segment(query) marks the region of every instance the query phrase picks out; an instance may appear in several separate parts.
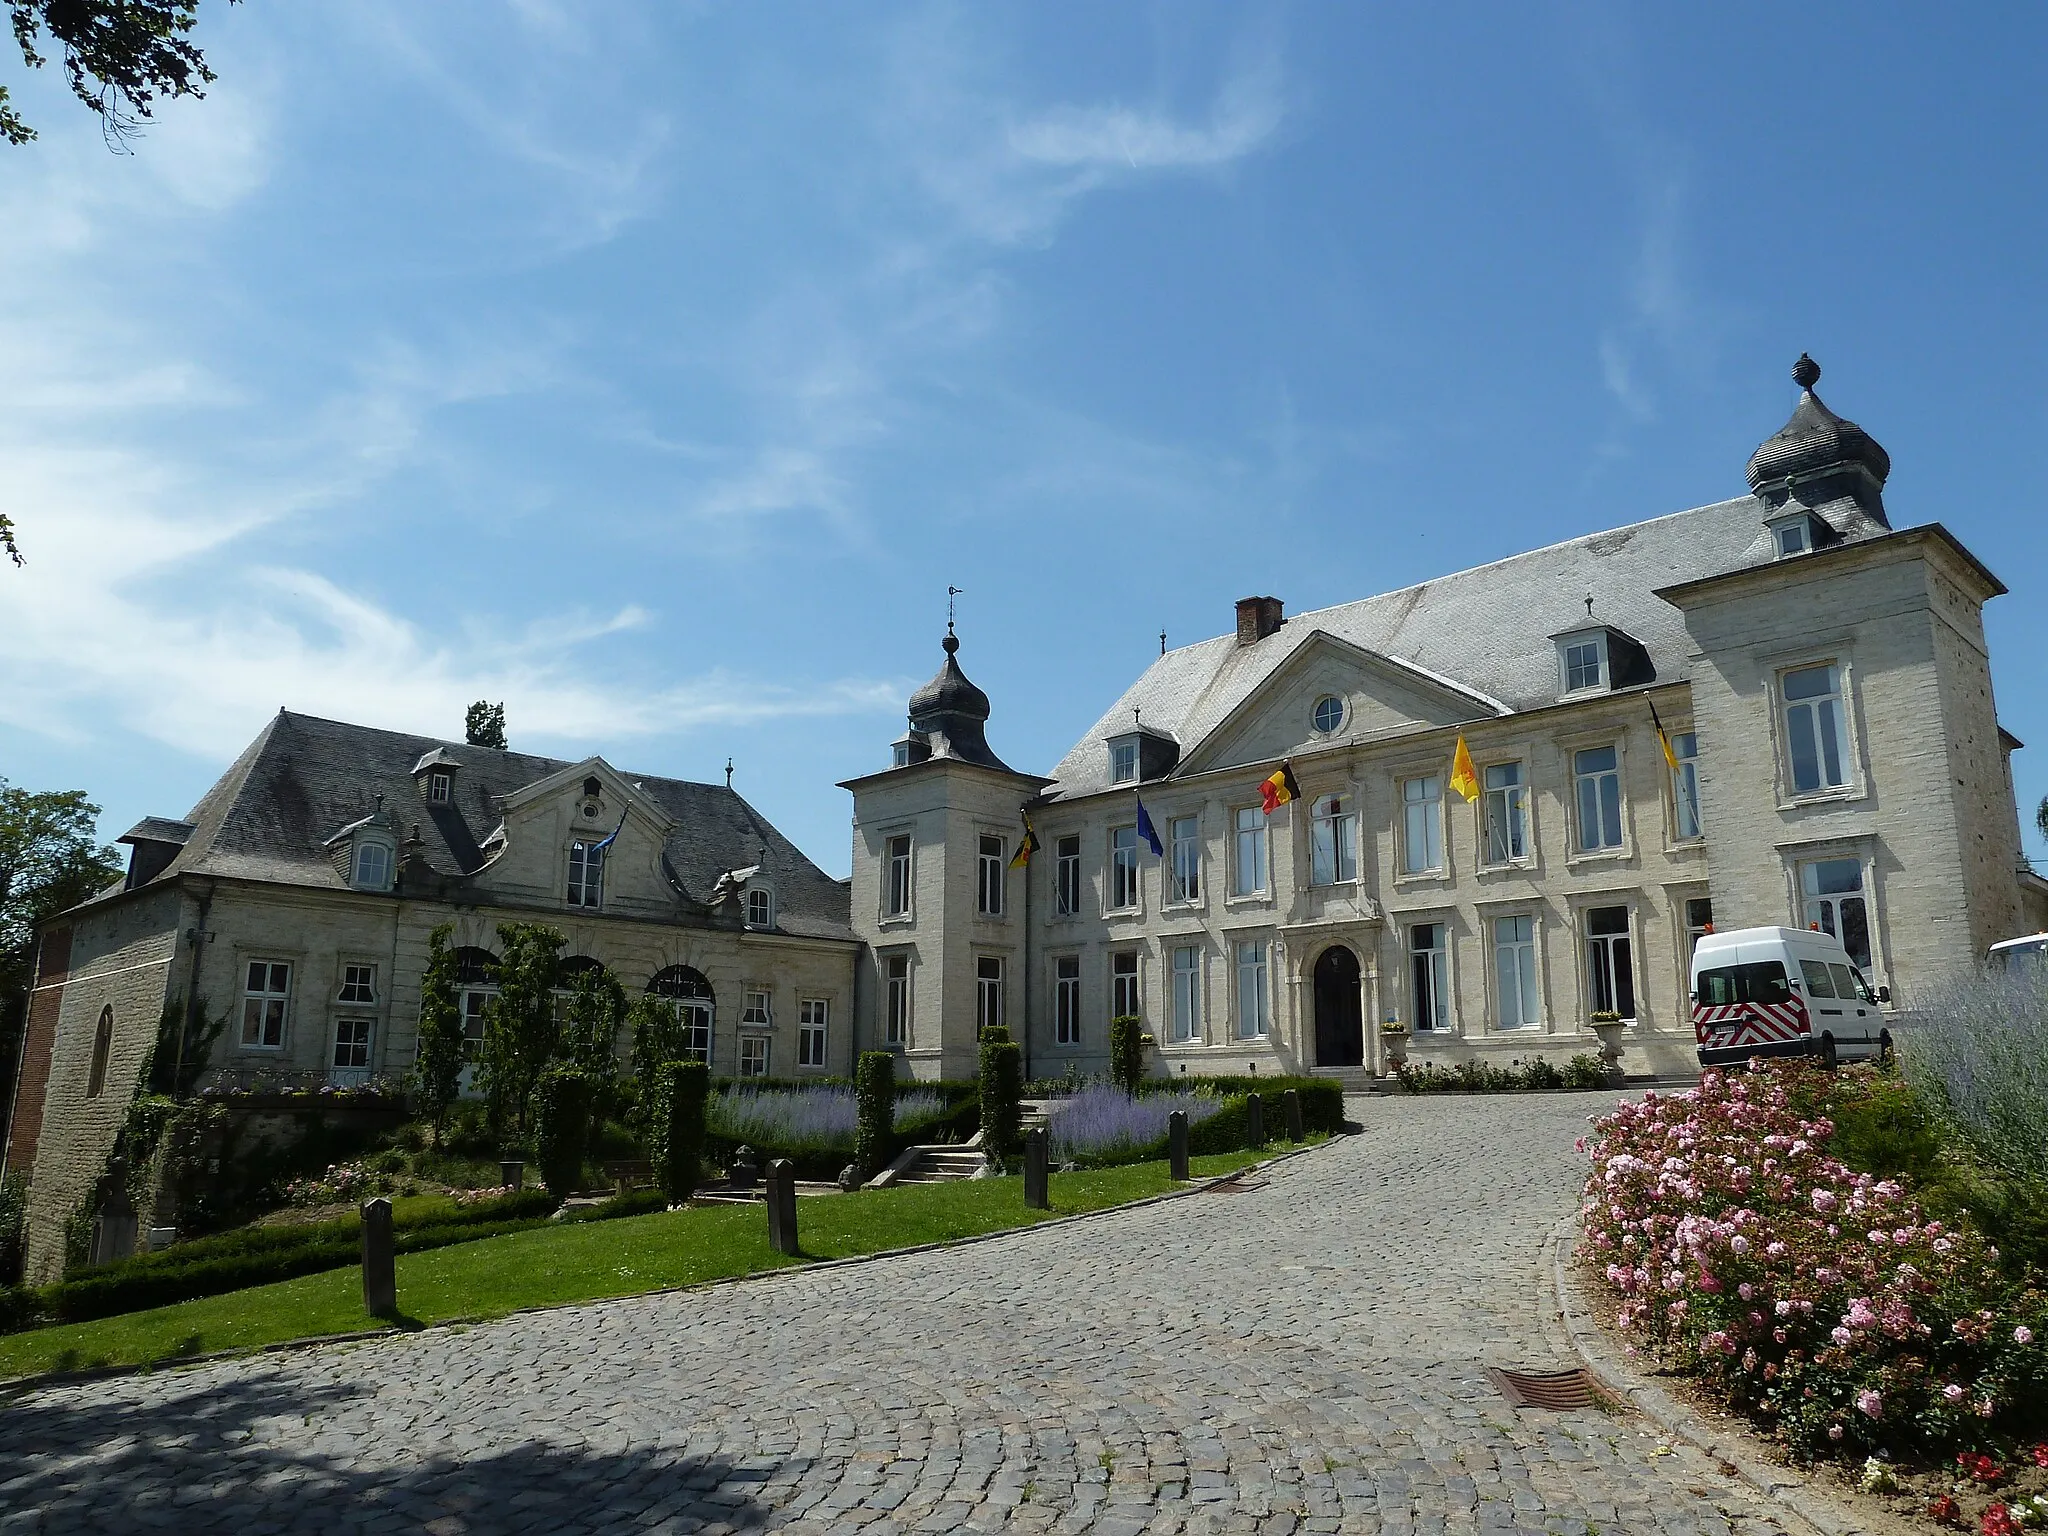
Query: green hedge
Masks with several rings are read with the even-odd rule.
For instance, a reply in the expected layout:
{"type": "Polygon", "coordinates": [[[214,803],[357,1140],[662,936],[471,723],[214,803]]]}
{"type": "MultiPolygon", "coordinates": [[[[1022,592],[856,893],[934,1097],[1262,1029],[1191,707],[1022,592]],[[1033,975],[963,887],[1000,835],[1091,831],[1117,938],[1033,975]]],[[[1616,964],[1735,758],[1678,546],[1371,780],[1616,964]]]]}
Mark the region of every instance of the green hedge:
{"type": "Polygon", "coordinates": [[[548,1191],[559,1200],[575,1193],[581,1183],[584,1159],[588,1144],[594,1086],[588,1074],[578,1068],[557,1065],[542,1072],[532,1090],[532,1133],[538,1165],[548,1191]]]}
{"type": "Polygon", "coordinates": [[[1345,1122],[1342,1084],[1333,1079],[1315,1077],[1242,1075],[1198,1077],[1191,1074],[1170,1079],[1150,1079],[1141,1085],[1140,1092],[1164,1092],[1208,1089],[1219,1096],[1238,1097],[1255,1091],[1261,1095],[1267,1132],[1277,1140],[1285,1137],[1284,1093],[1291,1089],[1300,1094],[1305,1132],[1332,1135],[1343,1133],[1345,1122]]]}
{"type": "Polygon", "coordinates": [[[1143,1028],[1141,1019],[1134,1015],[1120,1015],[1111,1019],[1109,1032],[1110,1080],[1127,1094],[1135,1096],[1144,1077],[1143,1028]]]}
{"type": "Polygon", "coordinates": [[[978,1095],[984,1150],[1001,1162],[1019,1150],[1021,1142],[1022,1051],[1002,1025],[984,1029],[979,1047],[978,1095]]]}
{"type": "Polygon", "coordinates": [[[702,1063],[677,1061],[663,1064],[654,1075],[653,1103],[647,1115],[649,1151],[661,1189],[672,1203],[686,1199],[702,1180],[702,1162],[706,1141],[707,1070],[702,1063]]]}
{"type": "Polygon", "coordinates": [[[893,1157],[895,1100],[896,1096],[895,1055],[885,1051],[868,1051],[861,1054],[857,1062],[856,1083],[859,1116],[852,1162],[859,1177],[864,1180],[877,1174],[893,1157]]]}

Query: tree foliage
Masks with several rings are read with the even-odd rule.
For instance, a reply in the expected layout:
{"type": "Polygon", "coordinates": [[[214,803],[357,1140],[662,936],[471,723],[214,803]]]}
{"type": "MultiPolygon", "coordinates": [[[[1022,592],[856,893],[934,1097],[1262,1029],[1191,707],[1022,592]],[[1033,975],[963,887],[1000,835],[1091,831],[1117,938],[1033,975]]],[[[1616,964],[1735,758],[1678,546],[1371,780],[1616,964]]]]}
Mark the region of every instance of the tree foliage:
{"type": "Polygon", "coordinates": [[[585,1074],[571,1066],[555,1064],[540,1073],[533,1089],[532,1122],[536,1157],[547,1189],[558,1201],[576,1192],[581,1183],[592,1102],[592,1086],[585,1074]]]}
{"type": "Polygon", "coordinates": [[[454,925],[445,922],[433,929],[429,937],[429,958],[422,980],[413,1087],[417,1107],[439,1128],[457,1095],[462,1056],[463,1029],[458,982],[458,961],[449,943],[454,925]]]}
{"type": "Polygon", "coordinates": [[[860,1178],[864,1180],[878,1174],[890,1158],[894,1129],[896,1056],[887,1050],[862,1052],[856,1066],[857,1127],[853,1161],[860,1178]]]}
{"type": "Polygon", "coordinates": [[[479,699],[468,708],[465,724],[466,741],[469,745],[503,750],[507,749],[505,705],[501,702],[495,704],[479,699]]]}
{"type": "Polygon", "coordinates": [[[701,1158],[705,1136],[709,1078],[708,1069],[703,1063],[674,1060],[656,1065],[642,1083],[648,1123],[647,1143],[660,1186],[672,1203],[680,1203],[690,1195],[701,1179],[701,1158]]]}
{"type": "Polygon", "coordinates": [[[625,992],[616,975],[606,967],[577,972],[572,990],[563,1007],[558,1046],[560,1059],[584,1072],[603,1103],[617,1080],[617,1041],[627,1010],[625,992]]]}
{"type": "Polygon", "coordinates": [[[643,1109],[651,1115],[649,1095],[658,1073],[665,1063],[683,1059],[685,1054],[683,1022],[679,1011],[671,1001],[653,993],[643,993],[632,1000],[627,1019],[631,1032],[631,1073],[641,1088],[643,1109]]]}
{"type": "MultiPolygon", "coordinates": [[[[158,97],[201,97],[215,78],[190,36],[197,19],[197,0],[7,0],[14,37],[27,66],[40,69],[47,61],[46,47],[59,52],[72,94],[100,117],[109,146],[119,148],[153,115],[152,104],[158,97]]],[[[6,89],[0,86],[0,137],[19,147],[37,136],[9,104],[6,89]]]]}
{"type": "Polygon", "coordinates": [[[529,1101],[535,1082],[554,1056],[558,1040],[555,988],[558,953],[566,941],[562,932],[544,924],[512,923],[497,926],[501,948],[497,974],[498,990],[486,1005],[484,1039],[477,1072],[478,1085],[486,1099],[491,1123],[500,1133],[523,1137],[528,1125],[529,1101]]]}

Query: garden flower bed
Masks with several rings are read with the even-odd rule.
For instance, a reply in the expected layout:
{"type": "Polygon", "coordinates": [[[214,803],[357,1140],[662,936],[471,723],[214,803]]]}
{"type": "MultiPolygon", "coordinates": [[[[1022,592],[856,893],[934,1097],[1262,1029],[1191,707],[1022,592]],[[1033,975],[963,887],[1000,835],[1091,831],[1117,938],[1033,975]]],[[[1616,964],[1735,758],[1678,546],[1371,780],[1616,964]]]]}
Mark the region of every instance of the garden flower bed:
{"type": "Polygon", "coordinates": [[[1164,1153],[1170,1115],[1177,1110],[1186,1113],[1190,1130],[1223,1110],[1226,1101],[1196,1092],[1161,1092],[1135,1097],[1107,1084],[1093,1084],[1061,1100],[1049,1122],[1049,1153],[1056,1164],[1086,1167],[1102,1167],[1157,1158],[1164,1153]]]}
{"type": "MultiPolygon", "coordinates": [[[[1981,1498],[1958,1499],[1952,1485],[1986,1491],[2033,1461],[2048,1415],[2048,1302],[2036,1274],[2015,1271],[1967,1220],[1930,1218],[1904,1181],[1856,1171],[1836,1154],[1828,1096],[1848,1090],[1810,1067],[1753,1065],[1749,1072],[1705,1074],[1698,1089],[1623,1104],[1595,1122],[1583,1218],[1587,1250],[1619,1303],[1612,1315],[1629,1347],[1694,1378],[1706,1392],[1800,1458],[1873,1459],[1866,1482],[1881,1485],[1913,1470],[1949,1489],[1936,1518],[1984,1518],[1981,1498]]],[[[2030,1492],[2017,1513],[1992,1519],[2029,1519],[2030,1492]]]]}

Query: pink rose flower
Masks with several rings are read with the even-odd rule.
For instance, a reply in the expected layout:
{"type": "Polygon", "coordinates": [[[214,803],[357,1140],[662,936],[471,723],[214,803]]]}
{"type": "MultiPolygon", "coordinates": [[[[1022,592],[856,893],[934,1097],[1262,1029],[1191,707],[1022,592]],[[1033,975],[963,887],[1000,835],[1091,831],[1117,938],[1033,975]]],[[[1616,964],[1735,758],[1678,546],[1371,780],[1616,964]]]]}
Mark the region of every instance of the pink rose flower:
{"type": "Polygon", "coordinates": [[[1867,1389],[1857,1395],[1856,1404],[1858,1410],[1867,1416],[1874,1419],[1880,1416],[1883,1406],[1882,1394],[1874,1390],[1867,1389]]]}

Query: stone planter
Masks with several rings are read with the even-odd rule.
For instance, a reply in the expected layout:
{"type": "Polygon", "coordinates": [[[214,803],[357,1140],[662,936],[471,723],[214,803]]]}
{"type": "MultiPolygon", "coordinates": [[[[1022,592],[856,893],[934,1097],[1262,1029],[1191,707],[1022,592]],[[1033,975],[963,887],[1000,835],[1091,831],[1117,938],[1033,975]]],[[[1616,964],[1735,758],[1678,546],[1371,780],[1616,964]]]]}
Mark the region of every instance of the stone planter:
{"type": "Polygon", "coordinates": [[[1622,1050],[1627,1038],[1627,1025],[1618,1021],[1591,1022],[1590,1026],[1600,1043],[1600,1056],[1610,1073],[1619,1074],[1622,1050]]]}
{"type": "Polygon", "coordinates": [[[1389,1072],[1396,1072],[1406,1063],[1410,1036],[1404,1031],[1398,1032],[1382,1032],[1380,1039],[1383,1055],[1389,1072]]]}

